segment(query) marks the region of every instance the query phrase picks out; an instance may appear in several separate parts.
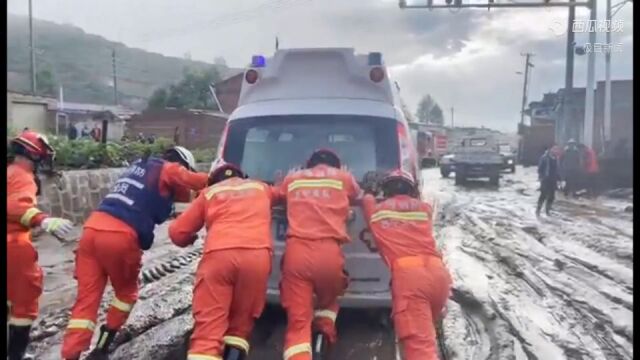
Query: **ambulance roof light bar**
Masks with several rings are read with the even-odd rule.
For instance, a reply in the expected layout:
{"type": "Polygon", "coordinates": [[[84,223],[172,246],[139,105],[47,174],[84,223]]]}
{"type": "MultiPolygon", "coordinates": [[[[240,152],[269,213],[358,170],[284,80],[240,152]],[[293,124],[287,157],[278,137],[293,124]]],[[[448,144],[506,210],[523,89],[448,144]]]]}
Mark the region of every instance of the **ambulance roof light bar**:
{"type": "Polygon", "coordinates": [[[264,56],[260,55],[254,55],[252,58],[251,67],[256,68],[261,68],[266,66],[266,60],[264,56]]]}

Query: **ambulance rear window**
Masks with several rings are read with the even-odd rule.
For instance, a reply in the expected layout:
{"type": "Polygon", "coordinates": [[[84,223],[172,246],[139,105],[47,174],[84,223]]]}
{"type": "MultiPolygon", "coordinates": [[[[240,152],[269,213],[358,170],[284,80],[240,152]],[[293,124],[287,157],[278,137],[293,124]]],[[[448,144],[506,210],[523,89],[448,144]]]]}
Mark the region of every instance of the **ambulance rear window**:
{"type": "Polygon", "coordinates": [[[286,174],[290,169],[303,166],[313,150],[320,148],[329,148],[335,151],[357,179],[362,180],[364,174],[370,171],[379,171],[384,172],[398,167],[398,141],[395,129],[397,122],[393,119],[366,116],[344,115],[286,115],[249,118],[233,120],[229,126],[229,131],[223,155],[226,160],[238,164],[252,177],[272,182],[278,172],[286,174]]]}

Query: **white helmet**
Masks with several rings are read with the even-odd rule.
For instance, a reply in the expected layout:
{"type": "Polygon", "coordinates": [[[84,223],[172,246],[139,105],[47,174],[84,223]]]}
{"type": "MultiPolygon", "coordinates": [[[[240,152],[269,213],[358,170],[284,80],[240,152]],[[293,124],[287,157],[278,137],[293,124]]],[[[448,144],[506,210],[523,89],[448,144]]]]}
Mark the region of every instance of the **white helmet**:
{"type": "Polygon", "coordinates": [[[196,170],[196,164],[195,159],[192,153],[187,149],[181,146],[174,146],[172,150],[176,150],[175,151],[179,156],[188,166],[189,170],[194,171],[196,170]]]}

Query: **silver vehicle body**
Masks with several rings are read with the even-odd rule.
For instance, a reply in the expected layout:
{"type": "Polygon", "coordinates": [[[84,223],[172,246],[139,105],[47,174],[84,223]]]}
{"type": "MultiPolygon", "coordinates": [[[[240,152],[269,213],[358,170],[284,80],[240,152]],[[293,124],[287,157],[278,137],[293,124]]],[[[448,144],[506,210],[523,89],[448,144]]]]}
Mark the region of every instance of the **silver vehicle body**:
{"type": "MultiPolygon", "coordinates": [[[[218,152],[226,161],[237,162],[250,175],[272,183],[273,171],[286,175],[289,170],[304,165],[303,161],[312,153],[320,136],[310,135],[321,133],[322,140],[332,144],[359,182],[367,171],[385,172],[400,166],[419,177],[415,152],[409,137],[409,130],[398,100],[398,89],[391,84],[386,73],[383,81],[376,83],[370,79],[370,69],[377,66],[384,69],[384,65],[369,65],[367,55],[355,55],[353,49],[289,49],[277,51],[273,58],[266,59],[266,66],[246,69],[260,72],[256,84],[243,83],[238,107],[230,116],[218,152]],[[387,161],[382,169],[377,168],[381,155],[375,155],[375,163],[355,161],[351,153],[362,151],[358,158],[370,158],[370,151],[394,153],[395,149],[381,149],[382,144],[377,142],[378,126],[398,130],[391,135],[395,139],[385,138],[397,146],[397,158],[387,161]],[[356,138],[369,131],[376,135],[361,141],[356,138]],[[259,133],[262,128],[261,137],[248,140],[250,132],[259,133]],[[295,141],[310,138],[303,147],[295,141]],[[367,149],[358,149],[360,143],[368,145],[367,149]],[[239,155],[237,147],[244,147],[239,155]],[[244,130],[247,135],[239,135],[244,130]]],[[[347,224],[351,242],[343,246],[350,283],[348,290],[341,300],[341,305],[348,307],[390,307],[389,273],[376,251],[359,207],[352,207],[352,214],[347,224]]],[[[268,303],[279,303],[280,262],[285,248],[286,230],[285,210],[276,208],[273,212],[272,228],[274,245],[273,267],[268,286],[268,303]]]]}

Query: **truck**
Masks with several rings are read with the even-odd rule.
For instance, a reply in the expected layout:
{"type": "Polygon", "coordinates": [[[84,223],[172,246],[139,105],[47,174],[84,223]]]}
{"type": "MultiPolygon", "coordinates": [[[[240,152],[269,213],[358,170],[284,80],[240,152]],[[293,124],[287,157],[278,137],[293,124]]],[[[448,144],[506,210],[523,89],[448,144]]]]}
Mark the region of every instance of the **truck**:
{"type": "Polygon", "coordinates": [[[455,185],[465,185],[468,179],[483,178],[488,178],[491,185],[498,186],[503,162],[497,146],[492,139],[485,137],[468,137],[463,139],[460,145],[455,148],[452,161],[455,165],[455,185]]]}
{"type": "Polygon", "coordinates": [[[446,133],[442,130],[429,125],[415,122],[409,122],[409,127],[412,135],[412,139],[417,152],[418,162],[421,168],[427,168],[437,166],[442,156],[447,152],[448,143],[446,133]]]}

